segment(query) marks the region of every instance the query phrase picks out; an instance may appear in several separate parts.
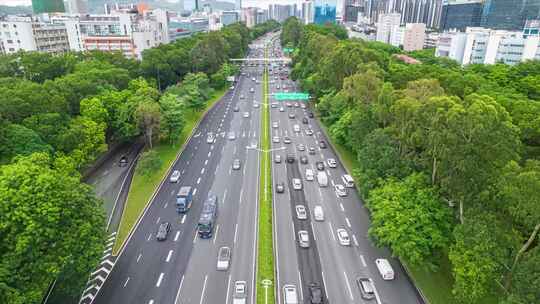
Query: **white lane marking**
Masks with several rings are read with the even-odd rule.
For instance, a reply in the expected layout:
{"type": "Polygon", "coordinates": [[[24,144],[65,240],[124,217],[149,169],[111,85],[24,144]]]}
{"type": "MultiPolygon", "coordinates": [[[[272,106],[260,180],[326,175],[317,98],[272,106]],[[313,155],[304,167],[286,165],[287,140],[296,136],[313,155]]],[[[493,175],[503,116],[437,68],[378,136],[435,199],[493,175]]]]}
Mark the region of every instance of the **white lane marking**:
{"type": "Polygon", "coordinates": [[[147,303],[150,304],[154,304],[154,300],[152,299],[147,303]]]}
{"type": "Polygon", "coordinates": [[[127,278],[123,286],[125,288],[127,285],[130,279],[130,277],[127,277],[127,278]]]}
{"type": "Polygon", "coordinates": [[[299,285],[300,289],[300,296],[303,302],[303,297],[302,282],[300,271],[298,270],[299,285]]]}
{"type": "Polygon", "coordinates": [[[340,204],[340,208],[343,213],[345,211],[344,208],[343,204],[341,202],[340,204]]]}
{"type": "Polygon", "coordinates": [[[181,172],[181,176],[182,175],[185,173],[185,169],[184,168],[181,172]]]}
{"type": "Polygon", "coordinates": [[[220,224],[216,225],[216,231],[214,235],[213,243],[215,244],[215,240],[216,241],[219,230],[219,225],[220,224]]]}
{"type": "Polygon", "coordinates": [[[324,156],[322,152],[320,153],[321,159],[325,160],[324,159],[324,156]]]}
{"type": "Polygon", "coordinates": [[[166,209],[168,205],[168,202],[166,202],[164,206],[164,209],[166,209]]]}
{"type": "Polygon", "coordinates": [[[242,187],[240,194],[239,203],[240,205],[242,203],[243,189],[242,187]]]}
{"type": "Polygon", "coordinates": [[[169,262],[171,258],[173,251],[174,250],[170,250],[167,256],[166,261],[167,262],[169,262]]]}
{"type": "Polygon", "coordinates": [[[176,304],[177,303],[180,296],[180,292],[183,284],[184,279],[184,275],[182,275],[181,281],[179,286],[175,300],[174,304],[175,303],[176,304]]]}
{"type": "Polygon", "coordinates": [[[152,234],[150,233],[147,239],[147,241],[149,241],[151,237],[152,234]]]}
{"type": "Polygon", "coordinates": [[[175,191],[176,190],[172,190],[171,193],[171,195],[174,195],[175,191]]]}
{"type": "Polygon", "coordinates": [[[205,275],[205,278],[202,291],[201,296],[200,304],[202,304],[204,300],[204,296],[207,282],[208,277],[209,276],[205,275]]]}
{"type": "Polygon", "coordinates": [[[204,165],[206,166],[208,163],[208,159],[206,160],[205,161],[204,165]]]}
{"type": "Polygon", "coordinates": [[[348,227],[351,228],[351,224],[348,218],[346,217],[345,219],[348,227]]]}
{"type": "Polygon", "coordinates": [[[204,174],[205,170],[205,168],[202,168],[201,171],[201,175],[204,174]]]}
{"type": "Polygon", "coordinates": [[[319,193],[319,195],[321,198],[322,201],[322,192],[320,186],[318,189],[319,193]]]}
{"type": "Polygon", "coordinates": [[[243,175],[245,175],[246,167],[248,166],[244,165],[243,170],[243,175]]]}
{"type": "Polygon", "coordinates": [[[174,242],[177,242],[180,235],[180,231],[177,231],[174,239],[174,242]]]}
{"type": "Polygon", "coordinates": [[[136,261],[138,263],[142,257],[142,254],[139,254],[136,261]]]}
{"type": "Polygon", "coordinates": [[[200,176],[197,180],[197,184],[200,184],[201,178],[200,176]]]}
{"type": "Polygon", "coordinates": [[[355,244],[355,246],[359,246],[359,244],[355,235],[353,234],[352,238],[353,236],[353,240],[355,244]]]}
{"type": "Polygon", "coordinates": [[[321,271],[322,279],[323,279],[323,283],[325,290],[326,297],[328,298],[329,301],[329,295],[327,290],[327,286],[324,274],[325,273],[321,271]]]}
{"type": "Polygon", "coordinates": [[[233,153],[234,154],[236,154],[237,150],[237,146],[234,146],[233,153]]]}
{"type": "Polygon", "coordinates": [[[229,273],[227,286],[226,299],[226,304],[228,304],[229,300],[230,284],[231,280],[231,276],[229,273]]]}
{"type": "Polygon", "coordinates": [[[195,188],[193,192],[193,195],[194,197],[197,191],[197,188],[195,188]]]}
{"type": "Polygon", "coordinates": [[[186,163],[188,166],[190,163],[189,159],[186,163]]]}
{"type": "Polygon", "coordinates": [[[226,202],[227,190],[229,189],[225,189],[223,197],[223,200],[222,200],[224,204],[226,202]]]}
{"type": "Polygon", "coordinates": [[[236,222],[235,226],[234,239],[234,243],[236,243],[237,237],[237,233],[238,225],[236,222]]]}
{"type": "Polygon", "coordinates": [[[315,231],[312,220],[311,222],[310,222],[313,234],[314,241],[317,241],[317,239],[315,231]]]}
{"type": "Polygon", "coordinates": [[[156,224],[159,223],[159,222],[161,218],[159,216],[156,221],[156,224]]]}
{"type": "Polygon", "coordinates": [[[232,171],[230,167],[229,169],[229,173],[227,174],[231,175],[232,171]]]}
{"type": "Polygon", "coordinates": [[[197,231],[194,235],[193,244],[195,244],[197,239],[197,231]]]}
{"type": "Polygon", "coordinates": [[[331,183],[334,188],[335,184],[335,183],[333,179],[331,179],[331,183]]]}
{"type": "Polygon", "coordinates": [[[210,152],[212,151],[208,152],[208,157],[210,157],[212,152],[210,152]]]}
{"type": "Polygon", "coordinates": [[[382,303],[379,295],[374,283],[372,279],[370,279],[371,282],[374,289],[375,296],[378,304],[381,304],[382,303]]]}
{"type": "Polygon", "coordinates": [[[363,255],[360,255],[360,259],[362,263],[363,267],[367,267],[367,265],[363,255]]]}
{"type": "Polygon", "coordinates": [[[160,286],[163,279],[164,273],[161,273],[156,284],[156,287],[159,287],[160,286]]]}
{"type": "Polygon", "coordinates": [[[333,227],[330,221],[329,223],[328,221],[329,225],[330,232],[335,242],[336,238],[334,232],[333,227]]]}
{"type": "Polygon", "coordinates": [[[182,217],[181,222],[181,224],[184,224],[185,221],[187,216],[186,215],[185,213],[182,217]]]}
{"type": "Polygon", "coordinates": [[[327,169],[327,172],[328,176],[331,176],[330,170],[327,169]]]}
{"type": "Polygon", "coordinates": [[[342,273],[344,274],[345,280],[349,293],[350,299],[353,300],[354,300],[353,293],[352,295],[352,290],[350,285],[349,280],[345,271],[342,273]]]}

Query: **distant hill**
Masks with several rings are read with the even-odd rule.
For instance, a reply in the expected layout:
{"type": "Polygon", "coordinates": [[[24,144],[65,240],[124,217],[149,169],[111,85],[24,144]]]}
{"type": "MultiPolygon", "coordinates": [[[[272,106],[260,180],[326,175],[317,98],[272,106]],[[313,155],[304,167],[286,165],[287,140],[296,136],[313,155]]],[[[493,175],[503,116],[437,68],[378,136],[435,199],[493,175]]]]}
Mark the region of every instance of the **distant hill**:
{"type": "Polygon", "coordinates": [[[32,7],[30,6],[12,6],[0,5],[0,15],[7,15],[26,14],[31,14],[32,12],[32,7]]]}

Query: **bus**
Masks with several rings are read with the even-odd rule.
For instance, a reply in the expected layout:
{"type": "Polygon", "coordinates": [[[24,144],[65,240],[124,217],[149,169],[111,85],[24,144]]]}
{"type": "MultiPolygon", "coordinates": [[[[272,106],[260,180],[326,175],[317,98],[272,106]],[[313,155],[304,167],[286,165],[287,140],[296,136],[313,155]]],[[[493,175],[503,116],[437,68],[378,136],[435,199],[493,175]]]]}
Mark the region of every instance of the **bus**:
{"type": "Polygon", "coordinates": [[[211,238],[213,234],[213,230],[217,220],[217,214],[218,210],[217,197],[216,195],[209,195],[203,205],[202,211],[199,219],[198,226],[197,225],[199,237],[204,239],[211,238]]]}

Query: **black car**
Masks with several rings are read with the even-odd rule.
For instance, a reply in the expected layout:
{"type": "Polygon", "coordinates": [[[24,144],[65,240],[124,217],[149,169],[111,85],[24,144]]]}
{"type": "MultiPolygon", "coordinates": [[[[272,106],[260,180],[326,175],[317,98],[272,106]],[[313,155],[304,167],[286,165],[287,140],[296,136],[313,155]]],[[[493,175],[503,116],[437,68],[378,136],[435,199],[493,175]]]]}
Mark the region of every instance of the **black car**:
{"type": "Polygon", "coordinates": [[[126,156],[122,156],[119,161],[119,167],[123,167],[127,166],[128,162],[128,161],[126,156]]]}
{"type": "Polygon", "coordinates": [[[167,239],[167,236],[170,230],[171,225],[170,224],[169,222],[162,222],[159,227],[158,230],[157,235],[156,237],[158,241],[163,241],[167,239]]]}
{"type": "Polygon", "coordinates": [[[314,155],[316,152],[315,148],[314,147],[310,147],[308,148],[308,152],[310,155],[314,155]]]}
{"type": "Polygon", "coordinates": [[[302,122],[304,124],[308,124],[308,119],[305,117],[303,117],[302,122]]]}
{"type": "Polygon", "coordinates": [[[284,143],[287,144],[291,144],[291,139],[287,136],[285,136],[283,140],[284,143]]]}
{"type": "Polygon", "coordinates": [[[279,193],[283,193],[285,189],[285,186],[283,182],[279,182],[281,183],[277,183],[276,186],[276,192],[279,193]]]}
{"type": "Polygon", "coordinates": [[[288,154],[287,157],[287,162],[290,163],[294,163],[295,159],[295,158],[294,154],[288,154]]]}
{"type": "Polygon", "coordinates": [[[315,115],[311,112],[309,112],[308,115],[309,118],[313,118],[314,116],[315,115]]]}
{"type": "Polygon", "coordinates": [[[319,147],[322,149],[326,148],[327,146],[325,141],[324,140],[320,140],[322,141],[319,141],[319,147]]]}
{"type": "Polygon", "coordinates": [[[300,156],[300,161],[302,164],[306,164],[308,163],[308,159],[305,155],[301,155],[303,156],[300,156]]]}
{"type": "Polygon", "coordinates": [[[325,167],[324,162],[320,161],[318,161],[317,160],[316,165],[317,170],[322,171],[326,168],[325,167]]]}
{"type": "Polygon", "coordinates": [[[321,287],[316,283],[313,283],[309,284],[310,299],[310,303],[313,304],[322,304],[323,302],[323,296],[321,287]]]}

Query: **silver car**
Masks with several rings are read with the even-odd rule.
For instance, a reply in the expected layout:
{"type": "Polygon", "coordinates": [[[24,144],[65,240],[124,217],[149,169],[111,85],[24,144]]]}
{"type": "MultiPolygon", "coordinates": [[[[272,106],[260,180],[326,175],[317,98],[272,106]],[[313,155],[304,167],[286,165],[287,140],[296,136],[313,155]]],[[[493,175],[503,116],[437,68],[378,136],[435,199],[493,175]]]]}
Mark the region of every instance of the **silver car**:
{"type": "Polygon", "coordinates": [[[308,232],[305,230],[302,230],[298,231],[298,236],[299,246],[303,248],[309,248],[310,245],[309,236],[308,232]]]}
{"type": "Polygon", "coordinates": [[[233,162],[232,169],[235,170],[240,170],[241,164],[240,160],[238,159],[234,159],[233,162]]]}
{"type": "Polygon", "coordinates": [[[171,175],[170,178],[170,182],[173,183],[177,183],[179,181],[180,175],[180,171],[178,170],[174,170],[171,175]]]}
{"type": "Polygon", "coordinates": [[[306,209],[304,205],[296,205],[295,207],[297,218],[297,219],[302,220],[306,220],[307,218],[307,213],[306,209]]]}
{"type": "Polygon", "coordinates": [[[218,252],[217,263],[217,270],[221,271],[225,271],[228,270],[230,264],[231,256],[231,249],[228,247],[221,247],[218,252]]]}

